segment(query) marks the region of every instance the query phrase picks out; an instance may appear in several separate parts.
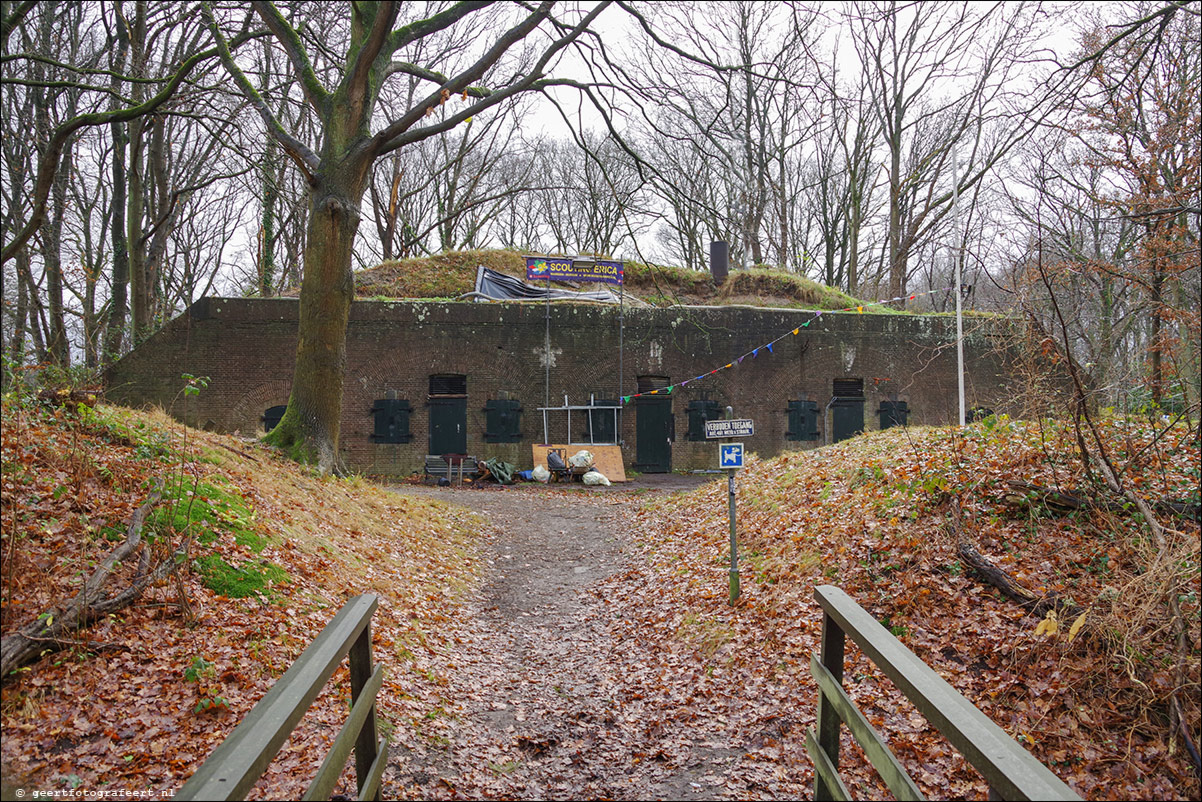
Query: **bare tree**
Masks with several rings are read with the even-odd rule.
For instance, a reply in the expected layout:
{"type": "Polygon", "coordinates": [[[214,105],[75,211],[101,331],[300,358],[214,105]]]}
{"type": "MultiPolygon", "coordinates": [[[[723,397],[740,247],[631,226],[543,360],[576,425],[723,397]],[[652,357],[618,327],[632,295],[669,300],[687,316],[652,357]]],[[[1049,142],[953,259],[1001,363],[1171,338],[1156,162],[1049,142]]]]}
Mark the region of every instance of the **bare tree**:
{"type": "MultiPolygon", "coordinates": [[[[184,140],[183,127],[164,116],[177,92],[217,51],[198,49],[206,30],[197,23],[196,12],[180,4],[115,3],[105,4],[54,3],[6,5],[2,81],[6,102],[27,103],[29,113],[5,122],[32,121],[35,162],[5,174],[4,243],[0,263],[16,266],[18,293],[27,293],[21,323],[14,328],[14,345],[35,320],[52,359],[62,365],[70,360],[72,338],[84,345],[85,363],[118,355],[123,345],[126,315],[131,305],[139,324],[155,317],[156,276],[166,255],[171,226],[167,212],[180,189],[161,168],[174,162],[173,138],[184,140]],[[103,218],[111,228],[111,260],[101,251],[107,238],[94,236],[93,202],[104,194],[95,184],[101,171],[111,175],[103,218]],[[113,145],[110,150],[88,143],[88,152],[112,154],[77,171],[83,140],[108,134],[113,145]],[[111,303],[98,296],[106,282],[92,271],[111,264],[111,303]],[[128,304],[126,288],[131,279],[136,283],[135,303],[128,304]],[[73,253],[65,252],[64,231],[71,231],[73,253]],[[62,290],[69,289],[77,305],[70,308],[62,290]],[[129,268],[131,233],[135,266],[132,277],[129,268]],[[30,292],[41,280],[45,276],[45,292],[30,292]],[[128,146],[132,142],[136,158],[132,172],[128,146]],[[75,274],[66,288],[67,260],[75,274]],[[104,343],[99,353],[93,353],[102,330],[104,343]],[[108,314],[107,323],[101,326],[97,314],[108,314]],[[126,124],[137,120],[132,137],[126,124]],[[160,234],[157,243],[146,230],[160,234]],[[142,212],[155,214],[148,222],[142,212]]],[[[194,83],[188,107],[208,91],[194,83]]],[[[19,160],[17,145],[5,154],[19,160]]],[[[6,145],[15,131],[8,128],[6,145]]]]}
{"type": "Polygon", "coordinates": [[[346,327],[353,293],[352,257],[361,216],[359,209],[377,159],[455,128],[473,117],[527,92],[541,90],[557,82],[546,75],[558,57],[584,34],[605,7],[603,2],[564,19],[554,17],[549,1],[529,10],[464,1],[401,21],[401,3],[350,4],[339,35],[315,41],[270,3],[254,2],[250,16],[240,17],[240,28],[262,24],[285,55],[320,128],[320,141],[310,146],[286,127],[237,61],[215,10],[207,3],[203,6],[225,67],[310,186],[310,202],[301,291],[300,332],[295,371],[287,412],[267,439],[328,471],[335,467],[340,423],[346,327]],[[498,32],[474,39],[470,55],[438,64],[412,62],[413,44],[464,30],[498,32]],[[392,76],[417,77],[428,87],[408,105],[380,105],[381,90],[392,76]]]}
{"type": "Polygon", "coordinates": [[[904,295],[913,269],[909,257],[922,238],[931,234],[951,210],[951,161],[957,149],[964,160],[958,191],[965,196],[1038,123],[1050,94],[1040,90],[1033,101],[1029,93],[1038,76],[1029,74],[1037,56],[1034,46],[1040,32],[1033,11],[1019,4],[979,7],[972,4],[933,3],[900,5],[882,2],[856,2],[844,14],[860,59],[868,77],[873,108],[881,126],[887,178],[889,293],[895,297],[904,295]]]}
{"type": "Polygon", "coordinates": [[[817,121],[803,112],[813,88],[807,76],[810,63],[804,58],[807,39],[815,35],[816,15],[810,11],[785,5],[742,2],[710,6],[687,6],[660,13],[659,25],[671,25],[683,46],[696,55],[681,56],[680,48],[649,52],[638,74],[648,109],[639,153],[656,172],[656,189],[669,209],[661,242],[678,241],[680,250],[674,255],[689,266],[702,266],[710,237],[731,241],[733,257],[742,264],[761,264],[774,249],[778,259],[794,250],[789,243],[790,195],[797,190],[794,163],[817,121]]]}
{"type": "Polygon", "coordinates": [[[1062,325],[1073,337],[1067,346],[1092,375],[1094,388],[1106,402],[1188,405],[1198,399],[1199,280],[1200,134],[1202,124],[1196,98],[1202,87],[1202,59],[1197,51],[1198,15],[1172,13],[1180,4],[1134,7],[1138,20],[1107,27],[1097,17],[1082,36],[1082,56],[1073,63],[1088,78],[1085,86],[1061,99],[1062,112],[1039,139],[1028,144],[1011,198],[1014,211],[1029,227],[1031,241],[1038,241],[1048,274],[1022,288],[1033,296],[1026,307],[1047,327],[1052,307],[1070,311],[1062,325]]]}

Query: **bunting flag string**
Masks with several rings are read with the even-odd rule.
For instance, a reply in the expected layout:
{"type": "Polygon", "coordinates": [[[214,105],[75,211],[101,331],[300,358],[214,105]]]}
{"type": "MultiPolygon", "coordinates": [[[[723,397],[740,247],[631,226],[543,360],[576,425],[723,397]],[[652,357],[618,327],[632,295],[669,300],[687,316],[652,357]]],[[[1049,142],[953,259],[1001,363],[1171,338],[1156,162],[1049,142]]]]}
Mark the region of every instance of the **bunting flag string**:
{"type": "MultiPolygon", "coordinates": [[[[719,367],[666,387],[621,397],[621,404],[628,404],[633,399],[645,396],[661,394],[669,395],[676,389],[712,376],[722,371],[741,365],[748,356],[755,360],[761,351],[765,350],[770,354],[774,353],[773,346],[789,336],[798,336],[803,328],[807,328],[824,314],[823,310],[814,311],[813,316],[799,326],[719,367]]],[[[911,301],[921,296],[954,291],[955,287],[946,287],[919,293],[914,293],[899,297],[871,302],[836,310],[824,310],[828,312],[852,312],[863,314],[866,307],[881,306],[900,301],[911,301]]]]}

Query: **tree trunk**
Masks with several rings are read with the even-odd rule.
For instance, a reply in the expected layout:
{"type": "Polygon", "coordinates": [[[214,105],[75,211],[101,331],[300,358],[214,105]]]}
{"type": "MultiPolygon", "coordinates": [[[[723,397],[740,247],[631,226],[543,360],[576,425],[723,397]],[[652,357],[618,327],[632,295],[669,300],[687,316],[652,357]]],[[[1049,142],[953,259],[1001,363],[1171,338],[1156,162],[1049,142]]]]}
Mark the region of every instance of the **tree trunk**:
{"type": "Polygon", "coordinates": [[[889,292],[892,297],[900,297],[904,291],[904,276],[905,270],[902,243],[901,197],[900,154],[901,142],[890,143],[891,155],[889,182],[889,222],[888,237],[889,259],[889,292]]]}
{"type": "Polygon", "coordinates": [[[114,361],[122,354],[128,306],[129,256],[126,228],[126,123],[116,122],[110,125],[113,142],[113,163],[112,167],[113,185],[111,235],[113,247],[110,306],[102,358],[106,365],[114,361]]]}
{"type": "Polygon", "coordinates": [[[99,366],[99,352],[100,338],[103,331],[103,324],[96,309],[97,287],[101,267],[94,263],[87,266],[85,277],[85,289],[83,301],[82,320],[84,331],[83,343],[84,357],[84,363],[91,373],[99,366]]]}
{"type": "MultiPolygon", "coordinates": [[[[102,363],[106,365],[116,360],[122,353],[128,304],[129,260],[126,226],[127,182],[126,166],[127,125],[122,122],[114,122],[109,125],[113,149],[112,180],[113,184],[111,234],[113,248],[110,304],[104,342],[101,352],[102,363]]],[[[124,71],[129,44],[128,30],[121,21],[124,17],[121,0],[116,0],[115,9],[118,22],[115,26],[115,49],[112,60],[113,74],[109,82],[113,93],[111,109],[119,108],[119,74],[124,71]]]]}
{"type": "Polygon", "coordinates": [[[258,266],[258,290],[261,297],[272,297],[275,279],[275,267],[274,252],[276,237],[276,223],[278,215],[279,193],[276,178],[277,166],[273,144],[268,143],[260,173],[262,196],[262,208],[258,266]]]}
{"type": "Polygon", "coordinates": [[[166,315],[161,275],[169,243],[187,196],[181,196],[176,202],[170,188],[169,170],[166,158],[166,120],[162,117],[153,117],[150,122],[146,165],[151,188],[151,201],[150,218],[153,222],[154,232],[146,246],[143,265],[146,300],[145,330],[142,338],[149,336],[166,315]]]}
{"type": "MultiPolygon", "coordinates": [[[[131,345],[138,345],[145,336],[149,325],[149,298],[145,274],[145,247],[141,235],[144,212],[144,159],[146,118],[138,117],[128,123],[127,134],[129,147],[127,165],[127,240],[130,295],[130,319],[131,345]]],[[[146,70],[146,5],[144,0],[137,0],[131,39],[132,52],[132,74],[137,77],[143,77],[146,70]]],[[[145,96],[144,84],[136,82],[131,85],[130,94],[134,104],[142,103],[145,96]]]]}
{"type": "Polygon", "coordinates": [[[1165,386],[1162,355],[1165,348],[1162,317],[1163,303],[1163,273],[1158,256],[1153,258],[1151,288],[1152,298],[1150,342],[1151,350],[1150,382],[1152,401],[1158,407],[1162,406],[1165,386]]]}
{"type": "Polygon", "coordinates": [[[861,226],[861,213],[862,195],[860,191],[859,177],[857,169],[849,172],[849,181],[851,185],[848,215],[848,249],[847,280],[847,291],[849,295],[855,296],[858,290],[859,272],[859,241],[861,226]]]}
{"type": "Polygon", "coordinates": [[[142,150],[144,123],[140,118],[131,122],[128,127],[129,139],[129,155],[127,177],[127,211],[126,215],[128,260],[131,346],[136,346],[143,339],[149,313],[144,268],[145,259],[141,233],[144,210],[142,150]]]}
{"type": "MultiPolygon", "coordinates": [[[[9,352],[9,363],[6,367],[4,377],[4,389],[8,390],[10,381],[19,380],[20,376],[16,371],[24,364],[25,354],[26,322],[30,316],[28,299],[30,293],[25,280],[24,272],[18,269],[17,274],[17,299],[13,321],[12,333],[8,348],[9,352]],[[9,375],[10,368],[14,373],[9,375]]],[[[22,249],[17,255],[18,263],[26,251],[22,249]]]]}
{"type": "Polygon", "coordinates": [[[33,278],[28,247],[22,247],[17,253],[15,259],[18,272],[23,278],[29,304],[27,313],[28,331],[34,347],[35,362],[44,363],[49,361],[49,356],[46,350],[43,334],[43,325],[44,311],[40,296],[40,287],[33,278]]]}
{"type": "Polygon", "coordinates": [[[291,393],[285,415],[264,440],[287,451],[293,459],[316,464],[324,474],[338,469],[338,447],[346,347],[345,338],[353,292],[351,264],[354,239],[360,221],[359,204],[365,189],[371,162],[358,157],[330,168],[317,182],[311,196],[300,300],[297,356],[291,393]]]}
{"type": "Polygon", "coordinates": [[[48,351],[53,363],[64,368],[69,367],[71,360],[70,349],[66,327],[63,294],[62,251],[62,232],[66,206],[66,184],[69,179],[72,156],[72,142],[64,146],[61,159],[52,188],[52,210],[43,227],[43,267],[46,272],[49,315],[49,332],[48,351]]]}
{"type": "MultiPolygon", "coordinates": [[[[48,307],[47,346],[49,361],[61,367],[69,366],[69,351],[64,320],[61,251],[62,228],[65,211],[66,169],[70,164],[71,143],[67,143],[62,151],[51,188],[51,214],[43,216],[40,226],[42,268],[46,278],[46,302],[48,307]]],[[[47,89],[38,89],[34,99],[34,130],[43,147],[51,140],[53,132],[52,109],[61,97],[47,89]]],[[[39,28],[39,41],[42,52],[51,52],[51,44],[59,6],[53,3],[42,17],[39,28]]],[[[38,78],[47,78],[39,69],[38,78]]]]}

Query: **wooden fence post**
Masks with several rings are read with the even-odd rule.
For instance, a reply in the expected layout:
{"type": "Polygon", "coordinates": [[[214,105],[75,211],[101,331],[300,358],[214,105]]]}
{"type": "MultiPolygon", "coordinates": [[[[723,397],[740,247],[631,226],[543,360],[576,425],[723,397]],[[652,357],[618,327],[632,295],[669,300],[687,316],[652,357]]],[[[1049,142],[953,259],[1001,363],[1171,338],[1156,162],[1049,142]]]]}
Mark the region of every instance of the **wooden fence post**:
{"type": "MultiPolygon", "coordinates": [[[[817,741],[820,748],[827,756],[833,768],[837,770],[839,759],[839,748],[841,719],[833,704],[820,692],[817,715],[817,741]]],[[[845,634],[837,622],[828,614],[824,612],[821,640],[820,662],[841,685],[843,677],[845,634]]],[[[829,800],[837,797],[835,790],[827,785],[820,773],[815,772],[815,800],[829,800]]]]}
{"type": "MultiPolygon", "coordinates": [[[[373,659],[371,641],[371,628],[369,623],[349,650],[349,669],[351,686],[352,704],[356,702],[373,673],[373,659]]],[[[362,791],[377,757],[377,734],[375,705],[373,700],[372,709],[356,740],[354,748],[357,788],[362,791]]],[[[378,789],[372,798],[379,802],[380,796],[378,789]]]]}

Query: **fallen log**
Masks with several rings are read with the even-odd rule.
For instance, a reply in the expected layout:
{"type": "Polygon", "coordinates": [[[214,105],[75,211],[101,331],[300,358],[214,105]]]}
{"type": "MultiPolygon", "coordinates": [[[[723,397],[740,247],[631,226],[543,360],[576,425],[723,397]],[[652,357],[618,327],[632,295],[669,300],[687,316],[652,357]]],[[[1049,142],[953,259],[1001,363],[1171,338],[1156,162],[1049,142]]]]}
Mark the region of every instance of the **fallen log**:
{"type": "Polygon", "coordinates": [[[15,631],[0,638],[0,677],[7,678],[12,671],[33,657],[63,647],[63,636],[82,628],[97,618],[127,606],[137,599],[150,584],[168,576],[178,565],[176,558],[186,547],[186,543],[181,549],[149,570],[150,555],[148,549],[141,549],[134,577],[129,585],[114,595],[106,595],[103,588],[115,567],[137,553],[142,542],[141,531],[147,516],[162,494],[162,484],[160,480],[133,515],[128,526],[125,540],[108,554],[87,579],[78,593],[65,605],[51,608],[15,631]]]}
{"type": "Polygon", "coordinates": [[[1037,594],[1024,586],[982,554],[972,545],[960,539],[957,548],[958,556],[988,584],[998,589],[1005,597],[1038,616],[1042,616],[1049,610],[1054,610],[1061,619],[1080,614],[1080,608],[1059,598],[1055,593],[1037,594]]]}

